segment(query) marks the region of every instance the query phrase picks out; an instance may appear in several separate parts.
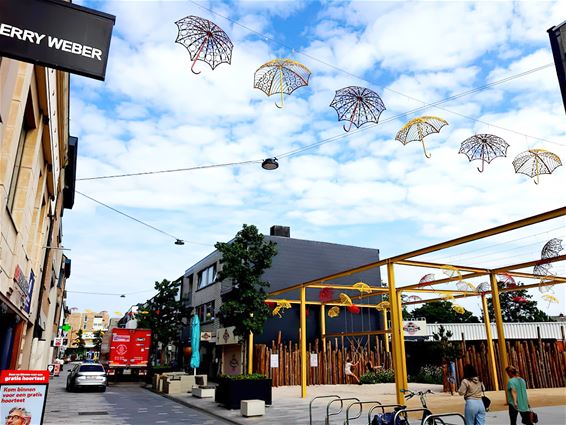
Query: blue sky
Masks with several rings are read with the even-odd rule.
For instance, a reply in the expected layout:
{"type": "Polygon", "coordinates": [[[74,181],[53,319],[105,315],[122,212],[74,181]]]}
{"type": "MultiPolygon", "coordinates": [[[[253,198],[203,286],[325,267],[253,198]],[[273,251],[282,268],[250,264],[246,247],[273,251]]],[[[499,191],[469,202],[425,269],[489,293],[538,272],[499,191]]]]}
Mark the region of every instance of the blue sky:
{"type": "MultiPolygon", "coordinates": [[[[554,66],[435,107],[428,104],[553,62],[546,30],[564,20],[565,2],[316,2],[284,1],[216,2],[95,1],[82,4],[117,16],[105,82],[72,76],[71,133],[79,137],[78,178],[256,160],[276,156],[281,159],[278,171],[264,172],[258,163],[177,173],[77,182],[77,190],[190,243],[176,247],[173,238],[142,226],[77,194],[74,210],[65,213],[64,240],[74,264],[69,291],[132,294],[125,297],[69,293],[70,307],[123,311],[150,296],[154,280],[173,279],[212,250],[215,242],[229,240],[245,223],[256,225],[266,234],[272,224],[290,225],[292,237],[379,248],[383,258],[565,205],[563,166],[536,185],[526,176],[514,173],[511,160],[526,149],[543,148],[566,158],[566,125],[554,66]],[[232,65],[220,64],[214,71],[199,61],[200,75],[191,74],[188,50],[174,41],[178,32],[174,22],[190,14],[206,18],[223,28],[234,43],[232,65]],[[337,89],[352,85],[367,87],[381,95],[386,107],[378,126],[367,125],[347,136],[329,105],[337,89]],[[284,109],[275,108],[275,99],[252,87],[254,71],[262,64],[280,56],[303,62],[312,72],[309,84],[286,98],[284,109]],[[496,158],[481,175],[458,150],[461,142],[476,133],[493,133],[510,143],[507,158],[496,158]],[[432,157],[426,160],[417,141],[404,146],[393,138],[406,121],[421,115],[436,115],[450,124],[425,140],[432,157]],[[336,140],[291,156],[284,154],[337,136],[336,140]],[[401,114],[425,106],[418,114],[401,114]]],[[[492,266],[537,259],[546,240],[566,237],[565,220],[557,220],[474,246],[483,252],[475,256],[468,246],[430,257],[440,262],[461,261],[492,266]]],[[[411,284],[430,271],[402,270],[399,278],[411,284]]],[[[564,303],[544,307],[555,313],[564,311],[564,303]]],[[[462,305],[477,310],[475,300],[462,305]]],[[[564,289],[556,289],[556,295],[564,299],[564,289]]],[[[554,271],[566,275],[563,264],[554,271]]]]}

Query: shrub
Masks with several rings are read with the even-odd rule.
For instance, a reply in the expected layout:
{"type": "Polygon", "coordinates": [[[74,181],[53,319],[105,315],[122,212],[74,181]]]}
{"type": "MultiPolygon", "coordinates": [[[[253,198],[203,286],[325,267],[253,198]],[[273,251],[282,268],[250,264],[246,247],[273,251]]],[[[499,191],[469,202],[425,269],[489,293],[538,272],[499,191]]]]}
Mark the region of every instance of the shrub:
{"type": "Polygon", "coordinates": [[[443,378],[442,367],[433,365],[425,365],[420,368],[416,376],[410,380],[417,383],[436,384],[443,384],[443,378]]]}
{"type": "Polygon", "coordinates": [[[254,374],[250,374],[244,375],[245,374],[235,375],[221,375],[221,378],[225,378],[233,380],[257,380],[266,379],[266,376],[262,374],[256,373],[252,373],[254,374]]]}
{"type": "Polygon", "coordinates": [[[393,369],[378,369],[374,372],[369,372],[361,376],[360,381],[364,384],[389,383],[395,382],[395,375],[393,369]]]}

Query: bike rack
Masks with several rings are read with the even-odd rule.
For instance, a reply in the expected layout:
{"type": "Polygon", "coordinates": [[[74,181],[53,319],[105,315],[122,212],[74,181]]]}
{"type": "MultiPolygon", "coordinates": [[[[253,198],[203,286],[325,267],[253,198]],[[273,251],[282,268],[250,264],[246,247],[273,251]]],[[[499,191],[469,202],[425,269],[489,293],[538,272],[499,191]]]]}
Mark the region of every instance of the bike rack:
{"type": "Polygon", "coordinates": [[[381,409],[383,414],[384,412],[385,414],[385,408],[394,408],[392,409],[401,408],[401,409],[405,408],[405,405],[394,404],[390,404],[384,405],[380,404],[375,406],[371,407],[368,413],[368,425],[371,425],[373,411],[377,409],[381,409]]]}
{"type": "Polygon", "coordinates": [[[344,422],[344,425],[349,425],[349,420],[351,419],[355,419],[359,418],[362,414],[363,410],[363,405],[366,404],[372,403],[373,404],[381,405],[382,404],[378,401],[360,401],[352,403],[347,407],[346,414],[346,418],[344,422]],[[355,405],[359,405],[360,409],[359,413],[355,416],[351,418],[350,419],[349,414],[350,408],[355,405]]]}
{"type": "Polygon", "coordinates": [[[332,416],[339,415],[343,410],[343,402],[346,401],[350,400],[354,400],[358,402],[361,401],[357,398],[355,397],[352,397],[348,398],[341,398],[330,401],[327,405],[325,423],[327,425],[331,424],[330,423],[330,416],[332,416]],[[340,400],[341,404],[340,410],[336,412],[332,413],[330,413],[330,405],[335,402],[340,400]]]}
{"type": "Polygon", "coordinates": [[[465,419],[463,415],[459,413],[443,413],[441,414],[432,414],[424,418],[423,423],[429,423],[436,424],[435,418],[436,419],[440,419],[440,422],[445,425],[458,425],[456,424],[449,424],[444,422],[442,418],[449,417],[455,417],[453,416],[460,418],[465,425],[465,419]]]}
{"type": "MultiPolygon", "coordinates": [[[[402,413],[405,414],[405,419],[408,424],[409,422],[408,416],[406,414],[406,413],[411,412],[429,412],[430,414],[430,410],[427,408],[420,408],[406,409],[407,408],[399,410],[395,413],[393,420],[393,424],[397,424],[397,421],[399,417],[402,413]]],[[[425,422],[421,420],[420,424],[422,425],[426,423],[425,422]]]]}
{"type": "MultiPolygon", "coordinates": [[[[340,399],[340,396],[336,395],[326,395],[324,396],[319,396],[315,397],[310,401],[309,406],[309,424],[312,425],[312,405],[315,400],[319,399],[332,397],[336,399],[340,399]]],[[[343,402],[341,405],[341,410],[343,407],[343,402]]]]}

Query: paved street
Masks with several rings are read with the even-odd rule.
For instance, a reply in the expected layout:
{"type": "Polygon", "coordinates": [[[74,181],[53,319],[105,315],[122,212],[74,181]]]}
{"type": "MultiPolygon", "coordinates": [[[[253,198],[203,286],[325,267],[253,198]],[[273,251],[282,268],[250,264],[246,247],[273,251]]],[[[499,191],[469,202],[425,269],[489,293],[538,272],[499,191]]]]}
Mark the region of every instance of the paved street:
{"type": "Polygon", "coordinates": [[[63,371],[60,376],[51,379],[46,407],[44,425],[104,424],[115,424],[119,425],[136,424],[187,424],[212,425],[225,424],[226,422],[177,403],[140,387],[140,383],[120,383],[110,386],[105,393],[90,391],[70,393],[65,390],[67,371],[63,371]]]}

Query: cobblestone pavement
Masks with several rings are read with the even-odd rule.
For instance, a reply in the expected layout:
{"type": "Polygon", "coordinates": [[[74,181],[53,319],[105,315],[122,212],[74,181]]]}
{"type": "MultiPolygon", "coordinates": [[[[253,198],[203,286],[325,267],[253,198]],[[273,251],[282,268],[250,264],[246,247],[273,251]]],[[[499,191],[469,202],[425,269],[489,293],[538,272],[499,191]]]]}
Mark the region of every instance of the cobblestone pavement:
{"type": "Polygon", "coordinates": [[[60,376],[52,378],[49,387],[44,419],[44,425],[113,424],[111,425],[147,424],[219,425],[227,423],[222,420],[167,399],[142,388],[139,383],[119,383],[109,386],[104,393],[92,391],[76,392],[71,393],[65,390],[67,371],[63,371],[60,376]]]}

